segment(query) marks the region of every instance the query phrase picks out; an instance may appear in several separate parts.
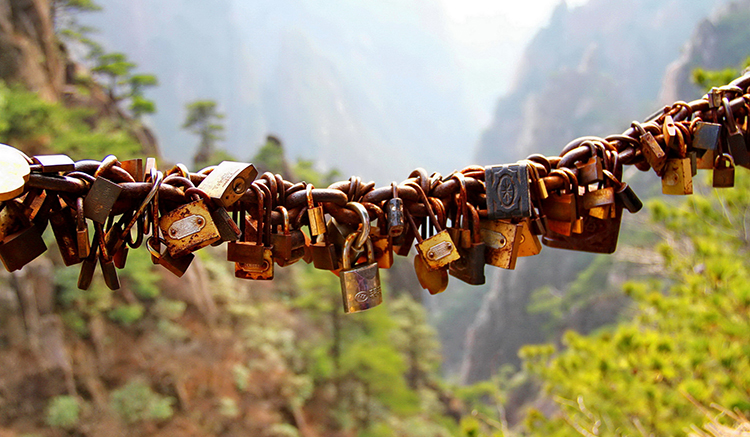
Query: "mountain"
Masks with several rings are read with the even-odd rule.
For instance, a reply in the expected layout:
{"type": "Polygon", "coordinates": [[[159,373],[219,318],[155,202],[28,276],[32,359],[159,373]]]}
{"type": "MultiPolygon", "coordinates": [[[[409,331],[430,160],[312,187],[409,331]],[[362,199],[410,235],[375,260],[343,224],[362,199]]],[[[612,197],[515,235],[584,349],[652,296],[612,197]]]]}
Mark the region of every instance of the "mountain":
{"type": "MultiPolygon", "coordinates": [[[[721,1],[690,2],[646,0],[630,1],[593,0],[581,7],[570,9],[563,3],[556,10],[548,26],[539,31],[527,49],[514,86],[508,94],[499,99],[494,120],[483,134],[475,159],[480,163],[512,162],[533,153],[556,155],[567,142],[584,135],[606,135],[623,132],[633,119],[643,119],[658,107],[661,84],[671,62],[679,58],[692,32],[721,1]]],[[[467,330],[460,368],[461,380],[466,383],[487,379],[505,364],[518,365],[517,349],[525,343],[547,341],[550,334],[544,330],[544,319],[529,310],[535,293],[549,287],[548,297],[570,293],[571,282],[584,270],[591,269],[600,257],[584,254],[561,257],[558,250],[546,248],[540,256],[519,261],[516,271],[502,271],[492,279],[474,320],[467,330]]],[[[649,268],[632,256],[630,265],[618,264],[616,268],[602,269],[598,279],[585,287],[596,296],[576,304],[577,309],[562,326],[586,332],[614,320],[622,303],[595,297],[619,289],[619,285],[629,274],[649,268]]],[[[620,235],[618,255],[620,259],[627,254],[628,234],[624,231],[620,235]]],[[[640,226],[633,222],[641,218],[625,216],[625,226],[640,226]]],[[[460,366],[456,363],[447,363],[453,370],[460,366]]],[[[694,92],[679,99],[695,98],[694,92]]]]}
{"type": "Polygon", "coordinates": [[[86,16],[85,23],[97,28],[108,50],[125,52],[145,70],[157,74],[161,85],[150,94],[158,104],[158,113],[151,119],[161,141],[163,153],[171,160],[190,162],[197,141],[180,129],[185,103],[197,99],[215,99],[226,116],[226,150],[239,159],[250,159],[269,132],[279,136],[292,156],[315,160],[322,168],[339,168],[382,183],[403,179],[416,165],[446,173],[469,162],[472,146],[467,111],[462,103],[457,70],[445,36],[443,13],[438,3],[425,0],[398,2],[363,2],[320,4],[306,0],[256,1],[224,0],[205,2],[190,0],[137,0],[126,2],[102,0],[103,12],[86,16]]]}

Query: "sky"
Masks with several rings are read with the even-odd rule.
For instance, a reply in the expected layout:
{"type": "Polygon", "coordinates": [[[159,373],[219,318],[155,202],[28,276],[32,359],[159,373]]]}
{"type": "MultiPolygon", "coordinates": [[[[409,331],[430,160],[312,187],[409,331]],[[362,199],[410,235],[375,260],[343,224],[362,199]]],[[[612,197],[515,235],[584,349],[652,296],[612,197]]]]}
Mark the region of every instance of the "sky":
{"type": "MultiPolygon", "coordinates": [[[[481,129],[489,125],[497,98],[506,93],[512,83],[514,75],[524,48],[539,28],[546,26],[554,8],[564,0],[439,0],[443,5],[446,15],[448,31],[451,35],[456,57],[466,90],[467,107],[471,110],[475,129],[481,129]]],[[[572,9],[585,3],[589,0],[567,0],[568,7],[572,9]]]]}

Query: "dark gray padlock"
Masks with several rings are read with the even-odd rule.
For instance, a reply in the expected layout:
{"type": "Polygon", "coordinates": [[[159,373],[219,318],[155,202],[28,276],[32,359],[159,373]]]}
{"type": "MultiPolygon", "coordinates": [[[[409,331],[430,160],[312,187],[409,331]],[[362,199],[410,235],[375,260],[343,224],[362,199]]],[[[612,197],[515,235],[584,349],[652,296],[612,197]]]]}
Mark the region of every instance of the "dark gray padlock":
{"type": "Polygon", "coordinates": [[[359,312],[372,308],[382,303],[382,296],[378,265],[374,257],[374,249],[369,236],[365,244],[367,255],[367,262],[363,264],[352,266],[350,257],[352,246],[359,233],[348,235],[344,246],[342,263],[343,267],[339,274],[342,292],[344,311],[348,313],[359,312]]]}
{"type": "Polygon", "coordinates": [[[736,165],[740,165],[746,167],[750,166],[750,154],[746,147],[744,136],[738,126],[730,106],[728,98],[724,97],[722,100],[725,111],[725,115],[727,132],[727,139],[728,149],[733,158],[736,165]]]}
{"type": "Polygon", "coordinates": [[[488,216],[491,220],[531,217],[532,213],[532,208],[530,188],[528,176],[528,168],[526,164],[510,164],[485,167],[485,179],[488,216]]]}
{"type": "Polygon", "coordinates": [[[85,218],[86,217],[98,223],[104,224],[106,221],[117,199],[122,191],[122,188],[117,184],[99,175],[95,180],[85,198],[83,205],[85,218]]]}

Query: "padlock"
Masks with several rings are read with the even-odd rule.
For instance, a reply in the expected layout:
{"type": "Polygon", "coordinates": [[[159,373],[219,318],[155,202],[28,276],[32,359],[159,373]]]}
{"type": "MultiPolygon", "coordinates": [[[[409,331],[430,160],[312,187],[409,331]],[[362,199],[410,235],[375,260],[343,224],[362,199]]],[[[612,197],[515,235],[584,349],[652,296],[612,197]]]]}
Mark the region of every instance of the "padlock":
{"type": "Polygon", "coordinates": [[[62,209],[60,203],[59,198],[52,205],[52,213],[49,218],[51,227],[53,231],[61,257],[65,266],[69,266],[77,264],[82,261],[78,253],[76,228],[75,219],[71,208],[67,205],[62,209]]]}
{"type": "Polygon", "coordinates": [[[667,157],[664,151],[650,132],[645,129],[641,124],[635,121],[631,125],[635,128],[639,135],[639,140],[641,144],[641,150],[649,165],[654,169],[657,174],[661,176],[664,170],[667,157]]]}
{"type": "Polygon", "coordinates": [[[615,203],[615,199],[614,188],[610,186],[600,186],[598,189],[589,191],[588,189],[582,196],[582,200],[584,209],[588,210],[588,215],[601,219],[609,218],[611,208],[615,203]]]}
{"type": "Polygon", "coordinates": [[[241,231],[239,227],[229,214],[225,207],[214,207],[211,211],[211,218],[215,225],[220,235],[220,239],[212,244],[214,246],[220,245],[224,242],[238,241],[241,235],[241,231]]]}
{"type": "Polygon", "coordinates": [[[350,313],[363,311],[376,306],[382,303],[382,293],[378,267],[374,257],[374,250],[371,240],[367,237],[364,245],[367,256],[367,263],[351,266],[351,250],[356,240],[361,238],[364,232],[359,231],[347,236],[343,251],[342,263],[343,267],[339,275],[342,293],[344,312],[350,313]]]}
{"type": "Polygon", "coordinates": [[[430,270],[421,256],[417,254],[414,258],[413,262],[416,275],[421,287],[426,290],[432,295],[438,294],[446,290],[449,280],[447,269],[442,269],[430,270]]]}
{"type": "Polygon", "coordinates": [[[727,132],[727,136],[726,140],[728,145],[728,149],[734,160],[735,164],[748,168],[750,168],[750,154],[746,147],[744,135],[737,125],[731,106],[727,97],[723,97],[722,102],[725,112],[725,116],[727,132]]]}
{"type": "MultiPolygon", "coordinates": [[[[139,158],[134,159],[126,160],[120,162],[120,167],[131,175],[136,182],[144,182],[145,178],[148,173],[144,173],[143,159],[139,158]]],[[[149,168],[149,172],[151,171],[149,168]]]]}
{"type": "Polygon", "coordinates": [[[692,125],[692,147],[700,152],[695,166],[699,169],[713,169],[715,158],[718,154],[718,150],[722,127],[720,124],[701,121],[697,120],[692,125]]]}
{"type": "Polygon", "coordinates": [[[263,201],[264,195],[255,184],[251,184],[250,189],[256,192],[258,201],[257,205],[255,225],[251,221],[242,202],[240,203],[239,214],[240,226],[242,233],[241,241],[228,242],[227,246],[227,261],[246,264],[259,265],[263,263],[264,256],[262,219],[264,215],[263,201]]]}
{"type": "Polygon", "coordinates": [[[520,240],[517,255],[517,257],[524,257],[537,255],[541,252],[542,246],[538,236],[532,231],[531,219],[525,219],[520,222],[521,226],[519,234],[520,240]]]}
{"type": "Polygon", "coordinates": [[[612,173],[607,170],[604,171],[606,177],[611,181],[615,189],[615,193],[616,203],[618,203],[625,208],[631,213],[635,214],[641,210],[644,205],[632,188],[628,184],[617,179],[612,173]]]}
{"type": "Polygon", "coordinates": [[[176,258],[188,253],[193,252],[209,245],[221,239],[219,232],[211,217],[210,211],[205,199],[199,199],[187,204],[182,205],[161,217],[159,225],[170,254],[176,258]]]}
{"type": "Polygon", "coordinates": [[[531,198],[527,164],[516,164],[502,165],[485,167],[485,181],[488,217],[492,219],[503,219],[531,217],[531,198]]]}
{"type": "Polygon", "coordinates": [[[713,172],[713,179],[712,186],[715,188],[726,188],[734,186],[735,168],[733,157],[727,154],[722,154],[716,157],[715,166],[713,172]]]}
{"type": "MultiPolygon", "coordinates": [[[[416,237],[415,230],[409,225],[407,220],[407,225],[401,235],[392,239],[393,250],[396,255],[403,256],[408,256],[412,249],[414,241],[416,237]]],[[[404,215],[406,218],[406,208],[403,210],[405,211],[404,215]]]]}
{"type": "Polygon", "coordinates": [[[172,257],[168,251],[161,253],[155,246],[156,237],[150,237],[147,241],[146,247],[151,255],[153,260],[156,260],[156,264],[159,264],[178,277],[182,277],[189,267],[195,256],[194,254],[188,253],[179,257],[172,257]]]}
{"type": "Polygon", "coordinates": [[[117,163],[117,159],[112,155],[108,155],[102,162],[94,174],[95,179],[84,200],[84,213],[86,217],[98,223],[104,224],[122,190],[121,186],[101,176],[102,173],[117,163]]]}
{"type": "Polygon", "coordinates": [[[274,277],[274,272],[273,249],[271,241],[271,223],[272,203],[273,201],[270,189],[264,184],[256,183],[251,185],[251,189],[256,191],[259,206],[257,222],[257,226],[258,230],[256,243],[262,248],[262,256],[260,262],[255,261],[251,262],[240,261],[235,263],[235,277],[246,279],[259,280],[272,280],[274,277]]]}
{"type": "Polygon", "coordinates": [[[10,200],[0,205],[0,230],[0,241],[10,234],[12,234],[21,229],[26,221],[25,217],[21,217],[22,213],[20,208],[15,200],[10,200]]]}
{"type": "Polygon", "coordinates": [[[3,176],[0,180],[0,201],[5,201],[13,199],[23,194],[26,184],[30,177],[30,164],[27,156],[22,152],[10,146],[4,144],[0,144],[0,172],[3,176]]]}
{"type": "Polygon", "coordinates": [[[672,116],[668,114],[666,114],[662,126],[662,131],[664,142],[666,147],[675,149],[680,150],[680,146],[678,143],[678,129],[676,125],[672,116]]]}
{"type": "Polygon", "coordinates": [[[32,157],[33,162],[41,167],[41,173],[51,173],[70,172],[75,170],[75,163],[69,156],[62,154],[57,154],[53,155],[37,155],[32,157]]]}
{"type": "Polygon", "coordinates": [[[289,215],[287,209],[283,206],[279,206],[275,209],[280,212],[281,212],[283,220],[280,231],[277,227],[276,231],[271,234],[271,241],[273,249],[272,255],[274,260],[278,263],[278,260],[286,261],[291,259],[293,247],[293,240],[290,228],[289,215]]]}
{"type": "MultiPolygon", "coordinates": [[[[441,228],[440,224],[434,212],[431,204],[425,193],[420,186],[413,182],[407,183],[416,189],[422,201],[428,212],[432,224],[437,231],[434,235],[425,238],[416,231],[417,243],[415,246],[419,255],[423,257],[427,267],[431,270],[441,269],[446,267],[452,262],[460,258],[458,251],[448,232],[441,228]]],[[[409,213],[405,211],[408,218],[413,222],[413,219],[409,213]]],[[[412,228],[417,229],[416,225],[412,223],[412,228]]]]}
{"type": "Polygon", "coordinates": [[[471,205],[467,205],[467,211],[471,220],[471,224],[468,248],[463,244],[459,245],[458,251],[461,257],[449,265],[449,274],[471,285],[480,285],[485,283],[485,276],[484,272],[485,260],[485,244],[482,240],[479,215],[475,208],[471,205]]]}
{"type": "MultiPolygon", "coordinates": [[[[546,185],[539,175],[535,162],[526,160],[529,173],[531,184],[533,188],[536,192],[535,198],[538,200],[542,200],[548,198],[548,193],[546,185]]],[[[534,209],[533,202],[534,196],[532,196],[532,216],[534,209]]]]}
{"type": "Polygon", "coordinates": [[[203,191],[209,196],[218,207],[228,208],[241,198],[249,187],[258,174],[253,164],[229,161],[223,161],[215,168],[206,177],[197,187],[203,191]]]}
{"type": "Polygon", "coordinates": [[[377,227],[373,227],[372,230],[371,238],[373,242],[373,246],[375,251],[375,258],[379,268],[384,269],[389,269],[393,266],[394,258],[392,239],[389,235],[382,235],[377,227]]]}
{"type": "Polygon", "coordinates": [[[514,269],[518,255],[518,251],[520,246],[520,232],[523,225],[503,220],[482,220],[480,223],[480,233],[485,246],[485,263],[505,269],[514,269]]]}
{"type": "Polygon", "coordinates": [[[468,209],[467,202],[468,204],[465,179],[462,173],[455,173],[450,177],[459,183],[459,191],[456,197],[456,209],[455,214],[452,219],[452,226],[446,229],[452,240],[458,248],[469,248],[472,244],[472,239],[471,230],[469,224],[468,209]]]}
{"type": "Polygon", "coordinates": [[[44,253],[47,249],[37,225],[33,224],[7,236],[0,243],[0,259],[8,272],[12,272],[18,270],[44,253]]]}
{"type": "Polygon", "coordinates": [[[689,158],[680,158],[676,159],[671,159],[667,160],[662,177],[662,193],[670,195],[687,195],[693,193],[692,172],[689,158]]]}
{"type": "MultiPolygon", "coordinates": [[[[99,262],[103,278],[106,286],[112,290],[116,290],[120,288],[120,283],[112,255],[107,248],[105,238],[98,239],[99,251],[98,250],[99,258],[99,262]]],[[[103,230],[103,225],[99,223],[95,223],[94,226],[100,235],[107,235],[103,230]]]]}
{"type": "Polygon", "coordinates": [[[709,105],[709,109],[715,109],[721,107],[721,101],[723,96],[723,92],[717,87],[712,87],[706,95],[705,97],[707,100],[709,105]]]}
{"type": "Polygon", "coordinates": [[[549,231],[542,237],[542,243],[550,247],[571,250],[598,253],[613,253],[616,249],[622,215],[622,206],[617,202],[613,208],[614,216],[604,220],[588,215],[582,218],[583,228],[581,233],[574,233],[570,235],[564,235],[549,231]]]}
{"type": "Polygon", "coordinates": [[[306,186],[307,209],[310,232],[311,236],[318,236],[324,234],[326,231],[326,226],[325,215],[322,205],[315,206],[314,204],[312,191],[313,187],[310,183],[306,186]]]}
{"type": "Polygon", "coordinates": [[[542,208],[546,216],[546,229],[565,235],[570,235],[573,225],[578,219],[577,193],[578,189],[577,183],[573,185],[570,177],[571,175],[559,169],[550,171],[550,175],[555,175],[563,178],[564,182],[563,189],[550,193],[547,198],[541,201],[542,208]]]}
{"type": "Polygon", "coordinates": [[[396,182],[391,182],[393,197],[386,202],[386,211],[388,235],[392,237],[399,237],[404,232],[406,225],[404,217],[404,208],[402,199],[398,196],[398,190],[396,182]]]}
{"type": "Polygon", "coordinates": [[[577,176],[579,184],[583,186],[602,181],[604,177],[603,174],[603,166],[601,157],[596,154],[595,146],[591,142],[587,142],[591,151],[591,157],[584,163],[577,162],[576,165],[577,176]]]}

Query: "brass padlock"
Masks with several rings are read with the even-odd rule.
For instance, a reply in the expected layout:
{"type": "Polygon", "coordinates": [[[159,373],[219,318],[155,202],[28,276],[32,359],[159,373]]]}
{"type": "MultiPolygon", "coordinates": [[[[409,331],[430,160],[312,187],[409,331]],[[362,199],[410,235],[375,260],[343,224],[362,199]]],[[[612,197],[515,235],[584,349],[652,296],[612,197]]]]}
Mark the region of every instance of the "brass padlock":
{"type": "Polygon", "coordinates": [[[82,260],[88,257],[91,245],[89,235],[89,231],[83,207],[83,198],[80,197],[76,199],[76,233],[77,251],[78,255],[82,260]]]}
{"type": "Polygon", "coordinates": [[[517,163],[516,164],[502,165],[485,167],[485,181],[488,217],[492,219],[503,219],[531,217],[531,198],[527,163],[517,163]]]}
{"type": "MultiPolygon", "coordinates": [[[[434,235],[425,238],[415,231],[417,242],[415,246],[419,254],[424,260],[428,269],[433,270],[445,268],[452,262],[460,258],[458,251],[448,232],[442,229],[429,200],[420,186],[413,182],[407,183],[417,190],[428,212],[432,224],[437,231],[434,235]]],[[[410,221],[413,228],[418,229],[409,212],[405,211],[407,217],[410,221]]]]}
{"type": "Polygon", "coordinates": [[[670,195],[687,195],[693,193],[692,173],[690,159],[688,158],[679,158],[677,159],[671,159],[667,160],[662,177],[662,193],[670,195]]]}
{"type": "Polygon", "coordinates": [[[205,199],[200,199],[180,206],[161,217],[159,224],[165,242],[171,255],[176,258],[207,246],[221,239],[219,232],[211,217],[210,211],[205,199]]]}
{"type": "Polygon", "coordinates": [[[713,173],[713,177],[712,186],[715,188],[726,188],[734,186],[735,168],[733,157],[727,154],[722,154],[716,157],[713,173]]]}
{"type": "Polygon", "coordinates": [[[406,225],[404,215],[404,208],[402,199],[398,196],[398,190],[396,182],[391,183],[393,197],[387,201],[386,206],[387,228],[389,237],[398,237],[404,232],[406,225]]]}
{"type": "Polygon", "coordinates": [[[256,183],[251,185],[251,188],[256,191],[258,198],[259,208],[258,212],[257,225],[259,231],[257,235],[257,242],[262,248],[262,257],[260,262],[235,262],[235,277],[246,279],[259,280],[272,280],[274,276],[273,248],[271,241],[271,223],[272,203],[273,201],[270,189],[264,184],[256,183]]]}
{"type": "Polygon", "coordinates": [[[521,222],[520,239],[517,256],[518,257],[524,257],[537,255],[541,252],[542,246],[538,236],[533,233],[532,228],[531,219],[525,219],[521,222]]]}
{"type": "Polygon", "coordinates": [[[678,129],[676,125],[672,116],[668,114],[666,114],[662,126],[662,133],[664,140],[665,146],[668,148],[672,148],[680,151],[681,148],[677,141],[678,133],[678,129]]]}
{"type": "Polygon", "coordinates": [[[278,263],[279,260],[286,261],[291,259],[293,248],[293,239],[290,228],[289,215],[287,209],[283,206],[279,206],[275,209],[282,214],[282,221],[281,230],[277,229],[271,235],[271,241],[273,249],[273,259],[278,263]]]}
{"type": "Polygon", "coordinates": [[[641,144],[641,150],[648,163],[658,175],[662,175],[666,163],[667,157],[664,151],[650,132],[646,130],[641,124],[635,121],[631,123],[639,134],[639,140],[641,144]]]}
{"type": "Polygon", "coordinates": [[[577,183],[573,185],[570,177],[571,175],[561,170],[555,169],[550,172],[550,175],[556,175],[564,179],[564,189],[550,193],[547,198],[541,201],[542,208],[546,216],[546,230],[565,235],[570,235],[573,229],[573,224],[578,220],[578,204],[577,206],[578,188],[577,183]]]}
{"type": "Polygon", "coordinates": [[[518,251],[520,246],[520,232],[523,225],[501,220],[480,220],[481,236],[485,246],[485,263],[505,269],[514,269],[518,255],[518,251]]]}
{"type": "Polygon", "coordinates": [[[482,240],[480,228],[480,221],[478,213],[472,205],[467,204],[468,213],[471,219],[471,227],[469,237],[470,240],[467,248],[464,244],[459,245],[458,251],[461,257],[449,265],[449,274],[471,285],[480,285],[485,283],[485,276],[484,272],[485,260],[485,244],[482,240]]]}
{"type": "Polygon", "coordinates": [[[614,188],[610,186],[600,186],[598,189],[589,191],[588,189],[582,196],[583,207],[588,211],[588,215],[601,219],[607,219],[610,215],[611,208],[615,203],[615,199],[614,188]]]}
{"type": "Polygon", "coordinates": [[[324,234],[326,231],[326,226],[325,215],[322,205],[315,206],[314,204],[312,191],[313,187],[312,184],[308,184],[306,188],[307,205],[307,209],[310,232],[311,236],[316,236],[324,234]]]}
{"type": "Polygon", "coordinates": [[[156,238],[152,236],[147,241],[146,245],[148,250],[156,264],[160,265],[178,277],[182,277],[189,267],[195,256],[193,253],[188,253],[179,257],[172,257],[168,251],[161,253],[156,247],[156,238]]]}
{"type": "MultiPolygon", "coordinates": [[[[120,167],[131,175],[133,179],[137,182],[145,182],[145,178],[148,173],[144,173],[144,166],[143,159],[139,158],[134,159],[126,160],[120,162],[120,167]]],[[[149,168],[149,172],[151,171],[149,168]]]]}
{"type": "Polygon", "coordinates": [[[342,263],[343,267],[339,275],[341,285],[344,311],[350,313],[363,311],[376,306],[382,303],[382,293],[378,267],[374,257],[374,249],[371,241],[368,236],[364,245],[367,255],[367,263],[351,266],[351,250],[354,243],[364,233],[359,231],[347,236],[343,251],[342,263]]]}
{"type": "Polygon", "coordinates": [[[585,163],[577,162],[576,165],[577,176],[579,184],[583,186],[603,181],[603,165],[601,157],[596,154],[595,146],[590,142],[585,142],[588,144],[591,151],[591,157],[585,163]]]}
{"type": "Polygon", "coordinates": [[[229,161],[223,161],[215,168],[208,175],[197,187],[205,192],[213,201],[217,206],[227,208],[239,200],[245,193],[257,175],[258,173],[253,164],[229,161]]]}
{"type": "Polygon", "coordinates": [[[417,254],[414,258],[413,262],[416,276],[422,288],[427,290],[432,295],[438,294],[446,290],[449,280],[447,269],[430,270],[421,256],[417,254]]]}

